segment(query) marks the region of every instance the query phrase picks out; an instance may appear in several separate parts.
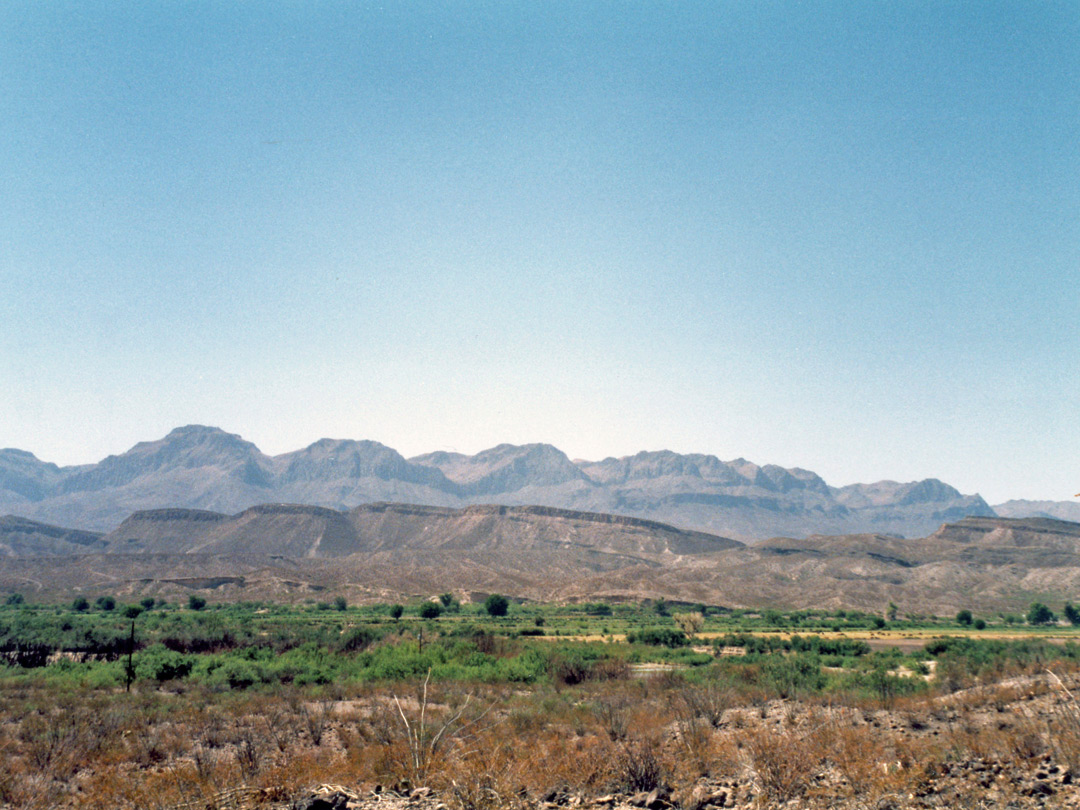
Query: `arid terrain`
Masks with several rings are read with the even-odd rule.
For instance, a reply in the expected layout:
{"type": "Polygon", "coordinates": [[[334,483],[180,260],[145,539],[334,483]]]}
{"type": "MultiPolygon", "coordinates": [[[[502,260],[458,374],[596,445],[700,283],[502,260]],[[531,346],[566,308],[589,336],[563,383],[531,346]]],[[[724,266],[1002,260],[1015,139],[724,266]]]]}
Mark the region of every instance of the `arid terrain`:
{"type": "Polygon", "coordinates": [[[950,615],[961,609],[1024,610],[1034,598],[1058,602],[1080,595],[1080,524],[1048,519],[969,518],[943,526],[925,539],[905,539],[879,534],[777,538],[748,545],[726,538],[640,519],[541,507],[473,506],[458,509],[397,504],[367,504],[342,512],[323,507],[271,504],[229,515],[202,510],[166,509],[136,513],[107,535],[69,530],[12,517],[0,518],[0,591],[19,592],[32,599],[63,599],[71,594],[182,598],[194,591],[216,600],[274,599],[295,602],[339,594],[356,603],[429,596],[449,590],[482,597],[491,591],[539,601],[636,601],[654,599],[735,607],[853,608],[878,612],[891,602],[909,612],[950,615]]]}
{"type": "Polygon", "coordinates": [[[1043,671],[1005,673],[978,685],[961,678],[919,696],[854,700],[774,694],[722,680],[686,680],[679,672],[629,679],[625,668],[610,668],[581,685],[526,690],[494,686],[404,684],[363,690],[335,688],[314,696],[299,692],[215,695],[169,687],[140,689],[134,694],[59,695],[49,701],[30,685],[7,688],[0,697],[0,739],[6,762],[0,777],[0,808],[263,808],[435,810],[676,808],[762,810],[766,808],[1072,808],[1080,806],[1080,714],[1073,696],[1079,680],[1059,666],[1060,675],[1043,671]]]}

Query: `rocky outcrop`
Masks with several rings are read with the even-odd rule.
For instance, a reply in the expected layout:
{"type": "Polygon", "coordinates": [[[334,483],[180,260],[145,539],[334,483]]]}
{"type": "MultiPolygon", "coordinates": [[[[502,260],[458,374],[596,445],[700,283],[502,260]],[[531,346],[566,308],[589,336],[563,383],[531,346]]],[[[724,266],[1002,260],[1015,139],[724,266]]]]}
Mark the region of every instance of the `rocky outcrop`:
{"type": "Polygon", "coordinates": [[[772,537],[871,532],[923,537],[944,522],[995,514],[978,495],[965,495],[935,479],[906,483],[887,481],[833,488],[810,470],[756,464],[740,457],[728,462],[711,455],[657,451],[595,461],[573,461],[551,444],[500,445],[473,455],[439,452],[408,459],[379,442],[323,439],[301,450],[270,458],[239,436],[212,427],[187,426],[95,464],[61,468],[19,450],[0,450],[0,510],[42,521],[107,532],[134,512],[176,506],[231,514],[267,502],[301,503],[343,510],[367,503],[386,501],[457,507],[475,504],[537,505],[588,512],[626,515],[746,540],[772,537]]]}

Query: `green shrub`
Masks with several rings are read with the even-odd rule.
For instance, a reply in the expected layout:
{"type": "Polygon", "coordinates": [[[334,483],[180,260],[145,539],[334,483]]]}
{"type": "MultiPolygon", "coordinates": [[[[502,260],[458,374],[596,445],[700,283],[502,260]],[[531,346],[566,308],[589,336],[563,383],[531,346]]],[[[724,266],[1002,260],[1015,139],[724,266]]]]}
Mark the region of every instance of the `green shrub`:
{"type": "Polygon", "coordinates": [[[1057,617],[1044,603],[1036,602],[1031,605],[1027,615],[1027,620],[1030,625],[1050,625],[1057,623],[1057,617]]]}
{"type": "Polygon", "coordinates": [[[819,658],[812,654],[797,654],[785,656],[771,656],[763,661],[761,672],[762,684],[774,691],[782,698],[790,698],[806,692],[817,692],[824,688],[826,679],[822,671],[819,658]]]}
{"type": "Polygon", "coordinates": [[[492,593],[488,596],[484,603],[484,609],[490,616],[497,617],[507,615],[509,604],[508,600],[504,595],[492,593]]]}
{"type": "Polygon", "coordinates": [[[636,643],[673,648],[689,645],[689,639],[681,630],[667,627],[657,627],[655,628],[647,628],[636,631],[630,631],[627,635],[627,640],[630,644],[636,643]]]}
{"type": "Polygon", "coordinates": [[[139,653],[135,666],[136,678],[154,680],[161,682],[188,677],[194,666],[195,660],[192,656],[179,653],[168,649],[163,644],[155,644],[139,653]]]}

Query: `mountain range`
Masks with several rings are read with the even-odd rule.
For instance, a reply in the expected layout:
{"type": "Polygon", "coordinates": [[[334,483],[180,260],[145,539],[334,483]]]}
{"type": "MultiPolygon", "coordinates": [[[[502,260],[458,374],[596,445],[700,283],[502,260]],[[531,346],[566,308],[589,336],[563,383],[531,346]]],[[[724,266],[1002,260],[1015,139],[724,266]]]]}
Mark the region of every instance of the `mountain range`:
{"type": "MultiPolygon", "coordinates": [[[[0,449],[0,511],[43,522],[106,533],[136,511],[164,508],[200,509],[230,514],[270,502],[306,504],[342,511],[367,503],[394,502],[458,508],[476,504],[533,505],[636,517],[747,541],[779,536],[799,537],[866,532],[914,537],[926,536],[943,523],[970,516],[993,517],[996,512],[978,495],[965,495],[936,479],[905,483],[886,481],[833,488],[810,470],[758,464],[740,458],[725,462],[712,455],[658,451],[596,461],[573,460],[551,444],[502,445],[471,455],[439,451],[407,459],[393,449],[373,441],[322,439],[303,449],[275,456],[264,455],[254,444],[218,428],[194,425],[175,429],[162,439],[139,443],[126,452],[92,464],[64,467],[42,461],[26,450],[0,449]]],[[[1052,514],[1044,505],[1039,514],[1052,514]]]]}
{"type": "Polygon", "coordinates": [[[777,538],[752,545],[643,519],[534,506],[469,506],[459,509],[378,502],[343,511],[314,506],[265,504],[233,514],[175,508],[137,512],[108,534],[69,530],[17,518],[0,518],[0,592],[18,592],[36,600],[70,600],[73,594],[181,600],[194,591],[218,600],[304,601],[341,593],[350,601],[395,601],[451,591],[468,601],[496,591],[518,598],[565,601],[658,599],[739,607],[779,606],[881,610],[891,601],[910,612],[950,615],[962,607],[980,611],[1024,610],[1033,598],[1057,605],[1080,594],[1080,524],[1048,519],[968,518],[942,526],[927,538],[907,539],[881,534],[777,538]]]}

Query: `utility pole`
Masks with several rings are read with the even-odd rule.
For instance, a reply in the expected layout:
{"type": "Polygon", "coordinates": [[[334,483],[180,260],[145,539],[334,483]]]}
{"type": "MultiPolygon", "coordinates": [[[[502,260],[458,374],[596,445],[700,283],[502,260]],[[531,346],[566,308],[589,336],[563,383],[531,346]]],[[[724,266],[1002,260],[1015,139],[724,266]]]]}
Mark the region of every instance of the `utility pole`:
{"type": "Polygon", "coordinates": [[[135,620],[132,619],[131,624],[128,648],[128,657],[125,674],[126,678],[126,692],[130,692],[130,687],[134,677],[133,659],[133,655],[135,635],[135,620]]]}

